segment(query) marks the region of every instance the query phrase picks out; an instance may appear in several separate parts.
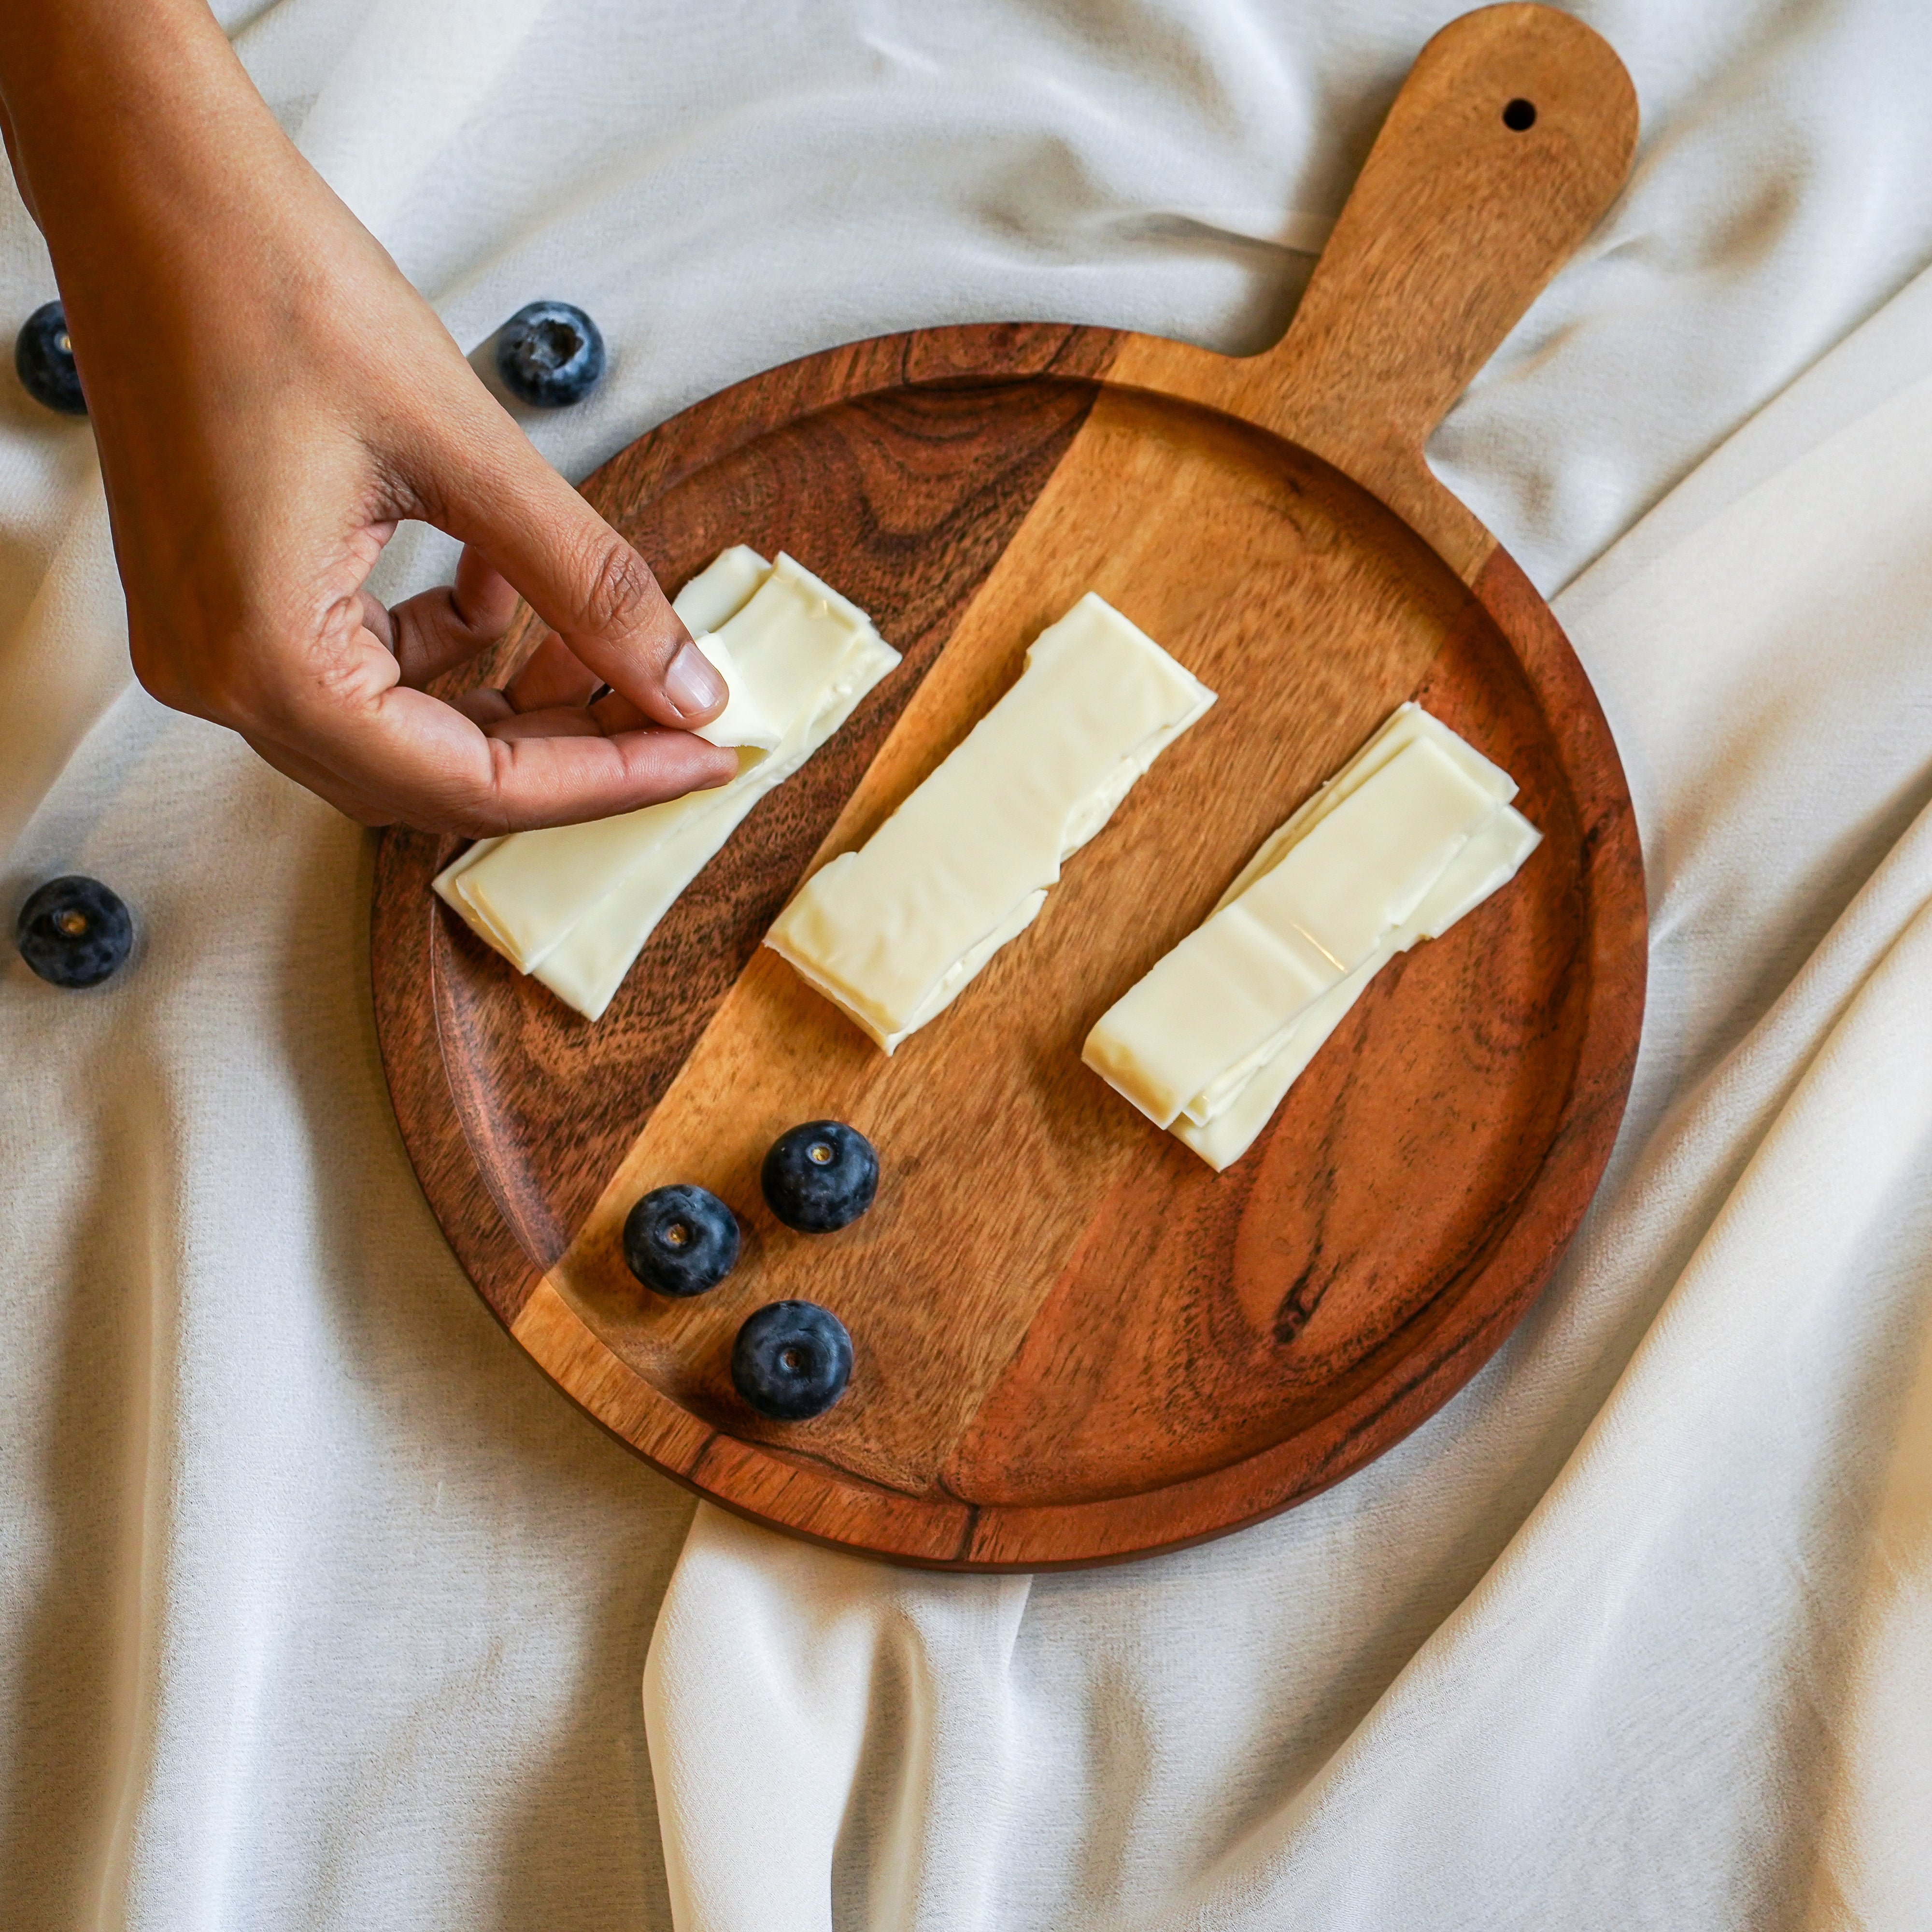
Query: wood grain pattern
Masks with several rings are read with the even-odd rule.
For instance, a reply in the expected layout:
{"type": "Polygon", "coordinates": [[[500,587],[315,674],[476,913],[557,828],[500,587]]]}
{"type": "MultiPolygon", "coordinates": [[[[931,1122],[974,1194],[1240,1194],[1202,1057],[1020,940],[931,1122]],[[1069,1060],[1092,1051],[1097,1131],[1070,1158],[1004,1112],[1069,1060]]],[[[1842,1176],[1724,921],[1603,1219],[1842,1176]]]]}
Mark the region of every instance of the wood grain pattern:
{"type": "MultiPolygon", "coordinates": [[[[593,1030],[455,922],[433,916],[422,891],[456,845],[405,831],[386,838],[376,894],[377,998],[383,1035],[406,1023],[388,1003],[424,947],[448,983],[477,990],[446,1004],[434,1020],[454,1109],[426,1160],[439,1174],[470,1165],[461,1147],[478,1147],[478,1186],[537,1269],[509,1265],[491,1240],[472,1240],[475,1207],[446,1220],[460,1257],[505,1321],[512,1320],[532,1280],[556,1258],[714,1006],[742,968],[956,617],[1078,430],[1096,392],[1086,373],[1105,365],[1117,338],[1106,331],[1004,326],[884,339],[812,359],[704,404],[632,446],[590,479],[584,492],[677,585],[730,542],[789,549],[866,604],[908,660],[803,772],[764,800],[664,921],[604,1018],[593,1030]],[[526,1114],[517,1097],[557,1090],[575,1096],[566,1118],[526,1114]],[[993,372],[998,380],[959,386],[961,368],[993,372]]],[[[422,1112],[419,1068],[390,1054],[399,1118],[422,1112]]],[[[514,668],[514,645],[496,671],[514,668]]]]}
{"type": "Polygon", "coordinates": [[[428,1194],[484,1296],[545,1372],[614,1432],[703,1494],[796,1533],[910,1562],[998,1569],[1108,1561],[1226,1532],[1359,1468],[1444,1401],[1500,1342],[1553,1266],[1597,1182],[1620,1114],[1642,1016],[1645,917],[1636,837],[1616,754],[1580,667],[1534,590],[1422,463],[1429,429],[1617,190],[1635,128],[1627,80],[1594,34],[1546,8],[1508,6],[1454,22],[1418,60],[1286,339],[1245,363],[1107,331],[1036,327],[928,331],[834,351],[740,386],[655,430],[592,478],[586,492],[675,584],[728,542],[788,549],[866,605],[907,657],[829,748],[755,812],[660,928],[603,1022],[588,1027],[488,951],[428,897],[437,842],[392,834],[379,863],[374,942],[379,1018],[398,1112],[428,1194]],[[1378,977],[1246,1157],[1220,1178],[1137,1116],[1078,1063],[1078,1043],[1099,1012],[1202,916],[1258,841],[1412,694],[1514,772],[1545,842],[1508,891],[1378,977]],[[1071,866],[1040,916],[939,1019],[887,1060],[757,942],[808,870],[865,839],[1016,675],[1026,644],[1088,588],[1113,601],[1222,694],[1071,866]],[[853,1330],[858,1362],[846,1400],[806,1424],[760,1423],[730,1389],[730,1340],[752,1308],[795,1294],[833,1307],[853,1330]],[[674,1178],[713,1186],[746,1223],[746,1257],[718,1291],[686,1304],[645,1295],[622,1268],[616,1232],[640,1192],[674,1178]],[[854,1121],[881,1148],[885,1179],[872,1213],[836,1238],[790,1234],[764,1210],[755,1169],[777,1131],[826,1114],[854,1121]],[[1519,97],[1538,107],[1527,130],[1502,118],[1519,97]]]}
{"type": "Polygon", "coordinates": [[[1263,355],[1238,360],[1150,338],[1134,338],[1116,359],[1112,378],[1226,409],[1328,459],[1394,508],[1466,581],[1474,581],[1496,540],[1430,472],[1423,452],[1430,433],[1540,290],[1600,218],[1625,179],[1638,131],[1637,101],[1628,74],[1606,42],[1569,16],[1532,4],[1490,7],[1450,23],[1425,46],[1389,113],[1286,336],[1263,355]],[[1524,103],[1534,111],[1532,125],[1513,128],[1505,111],[1524,103]]]}

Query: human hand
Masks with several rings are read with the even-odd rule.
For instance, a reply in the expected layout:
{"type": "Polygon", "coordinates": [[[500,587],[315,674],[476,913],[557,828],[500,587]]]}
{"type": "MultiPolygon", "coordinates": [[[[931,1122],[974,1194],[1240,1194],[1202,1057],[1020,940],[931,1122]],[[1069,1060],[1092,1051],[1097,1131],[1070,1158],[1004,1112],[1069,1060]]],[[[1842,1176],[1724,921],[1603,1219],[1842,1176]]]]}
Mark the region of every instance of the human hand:
{"type": "Polygon", "coordinates": [[[642,559],[536,452],[392,262],[283,135],[200,0],[70,0],[0,18],[0,85],[9,158],[52,251],[100,456],[137,676],[163,702],[233,728],[268,761],[358,819],[478,835],[606,815],[729,779],[736,758],[690,734],[722,708],[724,685],[692,644],[642,559]],[[464,541],[454,583],[386,610],[362,586],[402,518],[424,519],[464,541]],[[501,639],[520,593],[552,632],[508,686],[445,704],[422,687],[501,639]]]}

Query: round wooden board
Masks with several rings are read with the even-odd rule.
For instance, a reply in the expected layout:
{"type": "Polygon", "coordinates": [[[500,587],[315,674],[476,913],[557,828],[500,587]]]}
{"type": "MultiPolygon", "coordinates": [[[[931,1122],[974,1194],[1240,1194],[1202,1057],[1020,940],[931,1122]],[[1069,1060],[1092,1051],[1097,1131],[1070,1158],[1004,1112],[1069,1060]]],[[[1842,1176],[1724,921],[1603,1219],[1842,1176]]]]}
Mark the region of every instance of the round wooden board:
{"type": "Polygon", "coordinates": [[[854,345],[766,374],[686,412],[605,465],[585,492],[675,586],[730,542],[788,551],[866,608],[905,659],[807,768],[760,806],[658,928],[604,1018],[587,1024],[478,942],[428,892],[454,842],[392,832],[378,862],[374,944],[379,1025],[398,1115],[428,1196],[478,1289],[547,1373],[619,1437],[701,1493],[765,1522],[870,1554],[962,1569],[1035,1568],[1116,1560],[1221,1533],[1281,1509],[1358,1468],[1438,1408],[1496,1348],[1547,1276],[1593,1192],[1619,1118],[1641,1021],[1645,947],[1642,869],[1621,769],[1582,670],[1534,589],[1421,462],[1428,430],[1616,190],[1635,128],[1622,68],[1588,30],[1538,7],[1505,7],[1446,28],[1417,64],[1284,344],[1246,362],[1106,331],[1035,325],[939,329],[854,345]],[[1078,1046],[1098,1014],[1200,920],[1261,839],[1411,697],[1514,773],[1544,842],[1509,890],[1379,975],[1244,1159],[1218,1177],[1083,1068],[1078,1046]],[[1221,694],[1070,866],[1038,919],[942,1017],[886,1059],[758,942],[803,875],[867,836],[1016,676],[1031,638],[1090,588],[1112,602],[1221,694]],[[806,1424],[762,1423],[730,1389],[730,1341],[753,1308],[788,1295],[826,1304],[852,1331],[857,1366],[844,1400],[806,1424]],[[643,1293],[623,1268],[617,1231],[639,1193],[675,1178],[714,1188],[746,1225],[744,1260],[711,1295],[674,1304],[643,1293]],[[880,1148],[884,1179],[871,1214],[836,1237],[790,1234],[762,1206],[756,1170],[778,1131],[824,1115],[852,1120],[880,1148]],[[1474,208],[1495,224],[1479,274],[1441,231],[1474,208]],[[1527,97],[1539,110],[1528,134],[1504,124],[1501,106],[1527,97]]]}

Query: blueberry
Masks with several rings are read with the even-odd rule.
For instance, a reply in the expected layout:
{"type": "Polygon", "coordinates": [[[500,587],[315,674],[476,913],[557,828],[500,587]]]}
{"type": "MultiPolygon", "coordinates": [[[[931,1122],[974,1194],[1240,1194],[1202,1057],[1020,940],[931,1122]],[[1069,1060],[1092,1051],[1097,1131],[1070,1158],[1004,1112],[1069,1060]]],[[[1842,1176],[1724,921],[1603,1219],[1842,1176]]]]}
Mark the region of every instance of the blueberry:
{"type": "Polygon", "coordinates": [[[68,988],[89,988],[109,978],[125,962],[132,946],[134,927],[128,908],[116,894],[98,880],[80,875],[66,875],[50,881],[32,894],[20,910],[16,928],[16,944],[23,958],[34,973],[55,985],[68,988]]]}
{"type": "Polygon", "coordinates": [[[876,1154],[870,1142],[855,1129],[837,1120],[820,1120],[797,1126],[780,1136],[768,1150],[761,1169],[761,1186],[766,1202],[775,1215],[788,1226],[806,1233],[824,1233],[842,1228],[864,1214],[873,1203],[880,1172],[876,1154]]]}
{"type": "Polygon", "coordinates": [[[838,1318],[826,1309],[806,1300],[788,1300],[767,1305],[748,1318],[739,1330],[732,1354],[732,1378],[739,1394],[758,1414],[779,1420],[799,1420],[822,1413],[840,1400],[850,1378],[853,1357],[850,1335],[838,1318]]]}
{"type": "Polygon", "coordinates": [[[729,1207],[715,1194],[694,1185],[676,1184],[652,1190],[636,1202],[626,1219],[622,1237],[625,1258],[633,1274],[646,1287],[660,1294],[676,1297],[696,1296],[716,1286],[734,1266],[740,1256],[740,1228],[729,1207]]]}
{"type": "Polygon", "coordinates": [[[28,393],[45,406],[64,415],[85,416],[87,407],[67,329],[63,305],[57,300],[43,304],[27,319],[16,336],[15,361],[18,377],[28,393]]]}
{"type": "Polygon", "coordinates": [[[602,378],[607,358],[601,332],[584,311],[569,304],[541,301],[525,306],[503,325],[497,337],[496,362],[502,380],[512,394],[526,404],[544,408],[564,406],[583,400],[602,378]]]}

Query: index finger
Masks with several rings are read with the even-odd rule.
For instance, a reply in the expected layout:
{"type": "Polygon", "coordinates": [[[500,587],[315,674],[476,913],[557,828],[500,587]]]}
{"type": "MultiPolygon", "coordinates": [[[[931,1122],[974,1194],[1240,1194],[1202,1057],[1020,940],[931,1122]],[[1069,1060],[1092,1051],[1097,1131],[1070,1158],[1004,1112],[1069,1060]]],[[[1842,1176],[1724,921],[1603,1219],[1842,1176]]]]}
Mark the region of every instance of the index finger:
{"type": "Polygon", "coordinates": [[[722,679],[695,646],[643,556],[543,459],[506,416],[500,423],[479,418],[474,442],[447,470],[463,478],[462,494],[438,502],[433,520],[487,556],[578,660],[651,719],[686,729],[710,722],[728,698],[722,679]]]}

